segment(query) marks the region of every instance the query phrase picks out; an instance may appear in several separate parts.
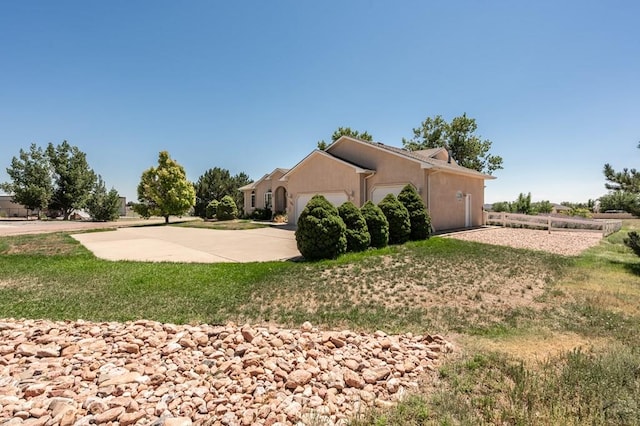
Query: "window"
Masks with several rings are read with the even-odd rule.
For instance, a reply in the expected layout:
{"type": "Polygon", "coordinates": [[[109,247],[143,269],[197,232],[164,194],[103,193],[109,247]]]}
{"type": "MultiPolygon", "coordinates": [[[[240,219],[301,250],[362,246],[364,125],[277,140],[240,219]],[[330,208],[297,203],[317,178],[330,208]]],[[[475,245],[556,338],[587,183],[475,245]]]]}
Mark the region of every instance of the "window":
{"type": "Polygon", "coordinates": [[[264,197],[265,204],[265,208],[270,209],[272,208],[272,193],[270,188],[265,194],[264,197]]]}
{"type": "Polygon", "coordinates": [[[255,208],[255,191],[252,191],[251,194],[251,204],[250,202],[251,208],[255,208]]]}

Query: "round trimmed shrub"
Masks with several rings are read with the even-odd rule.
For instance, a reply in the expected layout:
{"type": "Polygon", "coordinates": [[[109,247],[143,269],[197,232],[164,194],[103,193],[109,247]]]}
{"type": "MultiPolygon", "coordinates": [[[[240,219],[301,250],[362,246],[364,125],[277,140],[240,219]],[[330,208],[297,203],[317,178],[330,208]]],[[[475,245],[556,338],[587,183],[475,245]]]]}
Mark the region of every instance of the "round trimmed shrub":
{"type": "Polygon", "coordinates": [[[409,215],[411,229],[410,236],[410,240],[423,240],[429,238],[431,231],[431,220],[429,214],[423,201],[413,186],[414,185],[407,184],[402,190],[397,197],[398,201],[402,203],[408,211],[409,215]]]}
{"type": "Polygon", "coordinates": [[[357,252],[366,250],[369,246],[371,242],[371,237],[368,230],[367,224],[360,210],[351,202],[347,201],[341,205],[338,209],[339,214],[346,226],[347,251],[352,252],[357,252]]]}
{"type": "Polygon", "coordinates": [[[378,205],[389,222],[389,244],[401,244],[409,240],[411,231],[411,227],[408,210],[398,200],[393,194],[388,194],[378,205]]]}
{"type": "Polygon", "coordinates": [[[370,237],[370,246],[373,247],[378,248],[387,247],[389,240],[389,223],[386,217],[380,208],[370,201],[368,201],[361,207],[361,212],[366,222],[370,237]]]}
{"type": "Polygon", "coordinates": [[[234,199],[228,195],[223,197],[217,207],[216,216],[218,220],[228,220],[235,219],[238,214],[238,210],[234,199]]]}
{"type": "Polygon", "coordinates": [[[340,217],[337,209],[321,195],[315,195],[307,204],[299,217],[295,234],[298,249],[304,258],[308,260],[329,259],[337,258],[341,254],[345,252],[347,247],[346,230],[346,225],[340,217]]]}
{"type": "Polygon", "coordinates": [[[216,215],[217,217],[217,208],[220,203],[220,202],[214,199],[208,203],[205,209],[205,218],[208,219],[213,219],[216,215]]]}

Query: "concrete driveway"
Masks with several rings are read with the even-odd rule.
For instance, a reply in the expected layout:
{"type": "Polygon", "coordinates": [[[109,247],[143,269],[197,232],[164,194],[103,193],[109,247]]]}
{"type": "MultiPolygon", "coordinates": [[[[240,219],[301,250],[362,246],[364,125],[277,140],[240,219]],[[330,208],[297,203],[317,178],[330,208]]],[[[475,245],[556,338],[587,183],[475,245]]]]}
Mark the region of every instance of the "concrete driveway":
{"type": "Polygon", "coordinates": [[[148,226],[144,227],[123,228],[112,231],[77,234],[72,236],[100,258],[108,260],[122,260],[164,262],[196,262],[200,263],[268,261],[289,259],[301,256],[296,245],[294,230],[273,227],[245,230],[218,230],[165,226],[148,226]]]}

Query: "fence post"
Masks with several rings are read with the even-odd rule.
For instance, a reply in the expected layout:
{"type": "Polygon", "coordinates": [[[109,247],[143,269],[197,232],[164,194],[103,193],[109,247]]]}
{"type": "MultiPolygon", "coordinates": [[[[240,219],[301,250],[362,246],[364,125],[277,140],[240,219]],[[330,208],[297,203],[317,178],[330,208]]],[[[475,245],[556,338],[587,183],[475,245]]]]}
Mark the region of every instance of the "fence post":
{"type": "Polygon", "coordinates": [[[548,233],[551,234],[551,216],[547,216],[548,233]]]}
{"type": "Polygon", "coordinates": [[[504,227],[506,227],[506,213],[504,212],[501,213],[502,225],[504,227]]]}

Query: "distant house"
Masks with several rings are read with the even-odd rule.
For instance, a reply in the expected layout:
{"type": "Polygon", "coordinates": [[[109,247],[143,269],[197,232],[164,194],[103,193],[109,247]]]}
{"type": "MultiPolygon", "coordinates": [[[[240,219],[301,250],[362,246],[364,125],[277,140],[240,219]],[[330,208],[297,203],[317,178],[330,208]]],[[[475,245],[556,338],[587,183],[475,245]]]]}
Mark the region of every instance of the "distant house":
{"type": "MultiPolygon", "coordinates": [[[[13,195],[0,195],[0,217],[27,217],[27,209],[22,205],[13,202],[13,195]]],[[[29,214],[33,214],[35,212],[30,211],[29,214]]]]}
{"type": "MultiPolygon", "coordinates": [[[[27,210],[23,205],[12,202],[13,196],[9,195],[0,195],[0,218],[5,217],[27,217],[27,210]]],[[[118,207],[118,211],[120,216],[126,216],[127,213],[126,208],[126,197],[119,197],[120,202],[118,207]]],[[[89,216],[80,214],[78,217],[81,218],[85,218],[89,216]]],[[[31,211],[28,212],[31,216],[37,212],[31,211]]]]}
{"type": "Polygon", "coordinates": [[[245,214],[249,214],[256,209],[268,208],[275,212],[286,211],[290,223],[296,223],[300,214],[313,195],[320,194],[337,206],[349,200],[359,207],[369,200],[377,204],[389,193],[396,195],[409,183],[414,186],[429,210],[435,231],[483,225],[484,182],[495,177],[457,165],[445,148],[438,148],[419,151],[411,151],[378,143],[342,136],[323,151],[314,150],[291,169],[278,168],[255,182],[240,188],[244,195],[245,214]]]}

